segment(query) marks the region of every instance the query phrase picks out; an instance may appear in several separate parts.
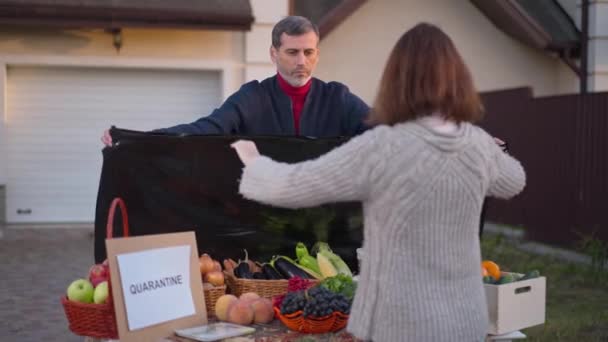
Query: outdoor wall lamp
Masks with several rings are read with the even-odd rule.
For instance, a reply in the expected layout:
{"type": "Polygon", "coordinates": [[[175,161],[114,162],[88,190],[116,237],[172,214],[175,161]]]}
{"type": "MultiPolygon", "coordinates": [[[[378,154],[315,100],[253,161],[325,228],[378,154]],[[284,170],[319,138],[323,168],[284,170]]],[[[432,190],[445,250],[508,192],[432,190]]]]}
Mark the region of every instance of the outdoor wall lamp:
{"type": "Polygon", "coordinates": [[[120,28],[114,28],[110,29],[107,29],[106,32],[112,34],[112,39],[113,45],[115,48],[117,52],[119,52],[122,46],[123,41],[122,40],[122,29],[120,28]]]}

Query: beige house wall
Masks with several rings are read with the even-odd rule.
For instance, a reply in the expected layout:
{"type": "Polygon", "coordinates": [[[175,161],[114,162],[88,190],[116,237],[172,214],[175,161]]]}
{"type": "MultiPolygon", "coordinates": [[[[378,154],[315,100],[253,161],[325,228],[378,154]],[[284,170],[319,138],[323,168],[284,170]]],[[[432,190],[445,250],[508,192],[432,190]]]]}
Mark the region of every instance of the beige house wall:
{"type": "Polygon", "coordinates": [[[288,0],[275,0],[271,1],[265,0],[251,0],[255,22],[250,32],[246,33],[245,48],[246,63],[244,79],[245,83],[252,80],[262,80],[276,73],[276,68],[271,61],[270,57],[271,33],[275,24],[283,18],[288,15],[288,0]]]}
{"type": "Polygon", "coordinates": [[[221,72],[222,94],[224,99],[237,90],[245,81],[264,78],[274,73],[276,68],[271,64],[268,54],[270,43],[270,31],[273,25],[288,13],[288,0],[252,0],[251,4],[255,21],[250,32],[205,30],[141,29],[122,29],[122,46],[118,52],[113,45],[113,35],[101,29],[75,30],[68,30],[45,28],[0,27],[0,185],[6,183],[5,159],[6,135],[6,70],[12,66],[25,65],[130,68],[184,69],[199,70],[213,70],[221,72]]]}
{"type": "Polygon", "coordinates": [[[590,2],[589,13],[589,75],[588,89],[593,92],[608,91],[608,1],[602,0],[593,0],[590,2]]]}
{"type": "Polygon", "coordinates": [[[480,91],[485,91],[526,86],[531,86],[536,96],[550,95],[576,92],[578,88],[576,75],[561,61],[535,49],[530,48],[508,36],[497,28],[468,1],[440,0],[370,0],[321,41],[320,48],[320,60],[316,75],[325,81],[336,80],[344,83],[369,104],[373,101],[382,71],[390,51],[398,39],[405,31],[421,21],[425,21],[437,25],[450,35],[471,70],[476,85],[480,91]]]}
{"type": "Polygon", "coordinates": [[[158,29],[122,29],[122,47],[118,53],[113,45],[112,34],[107,33],[100,29],[82,30],[66,30],[43,28],[19,28],[3,27],[0,31],[0,54],[52,55],[88,57],[97,57],[104,56],[118,58],[130,58],[135,57],[158,58],[209,59],[226,59],[242,62],[244,53],[244,33],[227,31],[176,30],[158,29]]]}
{"type": "Polygon", "coordinates": [[[27,65],[132,68],[184,69],[221,71],[222,94],[225,99],[240,86],[244,79],[245,32],[147,29],[124,29],[122,33],[122,47],[118,52],[113,45],[113,35],[100,30],[66,30],[43,28],[19,28],[1,27],[0,32],[0,184],[6,184],[5,162],[6,158],[6,123],[7,117],[5,100],[6,96],[6,70],[12,66],[27,65]]]}

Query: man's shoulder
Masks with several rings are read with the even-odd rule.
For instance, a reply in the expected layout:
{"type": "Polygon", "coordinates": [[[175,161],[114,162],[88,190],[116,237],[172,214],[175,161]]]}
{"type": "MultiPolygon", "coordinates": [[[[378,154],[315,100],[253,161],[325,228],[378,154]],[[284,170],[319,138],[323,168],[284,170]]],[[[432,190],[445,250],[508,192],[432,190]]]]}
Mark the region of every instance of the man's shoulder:
{"type": "Polygon", "coordinates": [[[239,92],[244,92],[259,91],[262,86],[262,82],[261,82],[257,80],[253,80],[246,83],[242,84],[239,90],[239,92]]]}
{"type": "Polygon", "coordinates": [[[260,81],[258,80],[253,80],[243,84],[237,93],[241,93],[243,95],[259,95],[263,93],[272,93],[275,87],[274,83],[277,76],[272,76],[260,81]]]}
{"type": "Polygon", "coordinates": [[[242,84],[238,91],[237,91],[230,96],[233,101],[247,101],[258,100],[265,94],[269,94],[271,87],[268,81],[272,78],[269,78],[262,81],[254,80],[250,81],[246,83],[242,84]]]}
{"type": "Polygon", "coordinates": [[[315,78],[313,78],[313,82],[315,86],[325,91],[334,92],[350,92],[348,88],[345,84],[335,81],[326,82],[322,80],[315,78]]]}

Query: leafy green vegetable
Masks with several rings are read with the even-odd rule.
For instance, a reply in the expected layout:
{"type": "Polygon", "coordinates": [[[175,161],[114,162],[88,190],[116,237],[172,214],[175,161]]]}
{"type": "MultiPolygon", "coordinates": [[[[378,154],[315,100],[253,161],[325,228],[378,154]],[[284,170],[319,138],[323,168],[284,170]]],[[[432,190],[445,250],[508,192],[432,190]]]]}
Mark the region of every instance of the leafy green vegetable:
{"type": "Polygon", "coordinates": [[[352,300],[355,294],[356,288],[356,284],[353,280],[352,277],[344,274],[339,274],[332,277],[325,278],[319,285],[325,287],[335,293],[340,293],[344,295],[347,299],[352,300]]]}

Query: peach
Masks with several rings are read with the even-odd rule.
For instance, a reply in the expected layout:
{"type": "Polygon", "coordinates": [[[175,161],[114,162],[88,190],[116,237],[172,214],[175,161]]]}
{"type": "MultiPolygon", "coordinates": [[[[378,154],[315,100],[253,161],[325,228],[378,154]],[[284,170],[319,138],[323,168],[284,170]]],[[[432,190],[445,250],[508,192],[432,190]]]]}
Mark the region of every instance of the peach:
{"type": "Polygon", "coordinates": [[[272,321],[274,317],[274,313],[271,300],[264,298],[260,298],[253,301],[250,305],[254,312],[254,323],[268,323],[272,321]]]}
{"type": "Polygon", "coordinates": [[[254,312],[249,302],[240,300],[238,300],[231,303],[228,308],[227,313],[227,321],[233,323],[243,325],[248,325],[252,323],[254,318],[254,312]]]}
{"type": "Polygon", "coordinates": [[[230,294],[226,294],[219,297],[215,305],[215,314],[218,319],[222,321],[226,321],[228,316],[227,313],[228,309],[230,305],[238,300],[239,299],[235,296],[230,294]]]}
{"type": "Polygon", "coordinates": [[[257,293],[253,292],[248,292],[240,295],[239,300],[245,301],[249,303],[253,302],[255,300],[259,299],[260,297],[257,293]]]}

